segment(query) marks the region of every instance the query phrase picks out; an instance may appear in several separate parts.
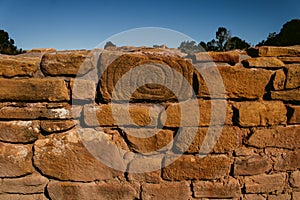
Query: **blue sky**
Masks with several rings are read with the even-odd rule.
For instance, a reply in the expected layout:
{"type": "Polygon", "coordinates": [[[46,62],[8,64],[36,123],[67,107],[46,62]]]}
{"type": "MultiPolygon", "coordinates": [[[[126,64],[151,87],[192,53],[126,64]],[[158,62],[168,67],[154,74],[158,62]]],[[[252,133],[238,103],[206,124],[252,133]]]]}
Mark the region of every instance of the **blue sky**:
{"type": "Polygon", "coordinates": [[[237,36],[253,44],[256,44],[267,37],[270,32],[279,32],[284,23],[294,18],[300,18],[300,0],[287,0],[283,1],[269,0],[253,0],[249,1],[235,0],[211,0],[207,1],[199,0],[188,0],[182,1],[170,0],[133,0],[129,1],[105,0],[102,1],[80,0],[65,1],[61,0],[0,0],[0,29],[5,29],[15,41],[17,46],[26,49],[49,47],[60,49],[91,49],[109,38],[114,39],[117,45],[132,45],[132,42],[126,37],[122,39],[123,43],[119,41],[120,34],[111,38],[110,37],[121,32],[136,28],[147,27],[160,27],[165,29],[141,29],[145,32],[134,32],[131,36],[132,40],[138,40],[133,45],[152,45],[147,39],[143,39],[147,34],[154,37],[163,36],[158,40],[154,39],[150,41],[160,43],[161,38],[167,39],[172,37],[170,31],[166,31],[166,29],[171,29],[187,35],[183,37],[177,37],[177,42],[165,42],[170,46],[178,46],[181,39],[188,38],[192,38],[197,41],[208,41],[214,38],[217,28],[223,26],[230,30],[234,36],[237,36]]]}

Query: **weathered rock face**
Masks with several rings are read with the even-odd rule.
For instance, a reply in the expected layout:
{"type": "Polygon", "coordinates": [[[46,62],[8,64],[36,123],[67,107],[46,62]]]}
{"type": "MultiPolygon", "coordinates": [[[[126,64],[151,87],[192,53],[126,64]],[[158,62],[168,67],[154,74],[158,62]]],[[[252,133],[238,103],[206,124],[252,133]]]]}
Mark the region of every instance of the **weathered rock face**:
{"type": "Polygon", "coordinates": [[[190,195],[189,183],[187,182],[176,182],[170,183],[166,182],[158,185],[154,184],[146,184],[142,185],[142,199],[149,200],[169,199],[179,200],[184,199],[188,199],[190,195]]]}
{"type": "Polygon", "coordinates": [[[0,139],[1,141],[12,142],[26,143],[35,141],[38,137],[40,133],[40,129],[39,122],[37,121],[0,121],[0,139]]]}
{"type": "Polygon", "coordinates": [[[61,79],[34,79],[36,78],[28,79],[20,79],[16,80],[10,79],[4,79],[0,78],[0,100],[3,101],[67,101],[70,99],[69,94],[66,83],[61,79]]]}
{"type": "Polygon", "coordinates": [[[250,56],[257,57],[257,56],[264,57],[299,57],[300,55],[300,48],[299,46],[283,47],[268,46],[264,46],[262,47],[250,48],[247,52],[250,56]]]}
{"type": "Polygon", "coordinates": [[[168,57],[152,54],[123,54],[112,62],[103,73],[100,79],[99,86],[99,90],[102,100],[109,102],[112,98],[116,101],[132,100],[133,101],[173,101],[178,98],[187,99],[192,96],[191,86],[193,75],[193,65],[184,59],[175,57],[168,57]],[[113,96],[113,91],[117,90],[116,96],[113,96]],[[167,87],[173,87],[168,89],[167,87]],[[117,82],[119,85],[116,86],[117,82]]]}
{"type": "Polygon", "coordinates": [[[71,76],[82,75],[84,74],[95,67],[93,64],[93,57],[91,53],[90,55],[90,51],[67,51],[65,52],[53,52],[47,53],[42,57],[41,66],[42,71],[47,75],[52,76],[62,76],[60,75],[71,76]]]}
{"type": "MultiPolygon", "coordinates": [[[[121,172],[111,169],[91,155],[83,145],[77,132],[71,131],[63,134],[51,135],[43,139],[36,141],[34,145],[34,163],[37,168],[44,174],[51,177],[54,177],[60,180],[87,181],[112,179],[117,176],[121,176],[121,172]],[[61,173],[56,173],[59,171],[61,173]]],[[[116,157],[116,162],[121,158],[116,157]]],[[[110,155],[113,156],[118,156],[116,155],[110,155]]]]}
{"type": "MultiPolygon", "coordinates": [[[[231,160],[224,156],[211,156],[200,158],[199,156],[183,155],[177,160],[168,166],[163,169],[163,178],[167,180],[172,180],[205,179],[215,179],[224,177],[228,175],[230,170],[231,160]]],[[[168,164],[168,159],[173,159],[172,156],[168,156],[166,161],[168,164]]]]}
{"type": "Polygon", "coordinates": [[[241,196],[241,192],[239,182],[235,179],[230,179],[228,180],[222,180],[222,182],[196,181],[198,182],[193,183],[193,188],[195,196],[195,197],[200,198],[238,198],[241,196]]]}
{"type": "Polygon", "coordinates": [[[288,148],[291,149],[299,148],[300,144],[299,136],[300,126],[289,126],[287,127],[281,127],[266,129],[261,129],[254,131],[254,132],[249,139],[248,142],[249,145],[261,148],[268,147],[288,148]]]}
{"type": "Polygon", "coordinates": [[[32,145],[10,144],[0,142],[0,177],[14,177],[23,176],[27,174],[32,173],[34,170],[31,160],[32,158],[32,145]]]}
{"type": "Polygon", "coordinates": [[[245,102],[237,103],[235,107],[238,111],[238,121],[239,125],[245,127],[260,126],[275,125],[282,124],[286,124],[286,115],[287,111],[285,106],[282,102],[278,101],[265,101],[263,102],[245,102]]]}
{"type": "Polygon", "coordinates": [[[4,55],[0,55],[0,76],[6,77],[9,78],[19,76],[23,76],[32,77],[37,70],[41,59],[39,57],[11,56],[4,55]]]}
{"type": "Polygon", "coordinates": [[[65,199],[117,199],[132,200],[137,198],[137,193],[133,187],[128,184],[114,183],[81,183],[67,182],[63,182],[51,181],[47,187],[49,194],[50,198],[54,200],[65,199]]]}
{"type": "Polygon", "coordinates": [[[196,91],[198,97],[223,98],[238,98],[255,99],[262,98],[265,92],[265,88],[269,82],[271,77],[272,72],[262,69],[255,69],[257,70],[250,69],[246,69],[242,67],[234,66],[236,67],[217,67],[218,71],[213,67],[202,68],[198,71],[196,71],[199,86],[198,91],[196,91]],[[221,89],[223,88],[218,84],[222,84],[222,82],[215,82],[212,80],[219,80],[221,76],[223,82],[225,93],[221,89]],[[211,80],[208,86],[207,82],[201,74],[207,74],[207,79],[211,80]]]}
{"type": "Polygon", "coordinates": [[[243,61],[243,62],[246,67],[257,68],[281,68],[285,66],[285,64],[280,60],[276,58],[272,57],[259,57],[255,58],[250,58],[243,61]]]}
{"type": "Polygon", "coordinates": [[[260,47],[250,48],[248,56],[245,51],[182,53],[176,49],[161,48],[133,47],[128,46],[106,49],[67,51],[57,51],[53,49],[37,49],[15,56],[0,55],[0,199],[45,199],[114,199],[119,200],[178,199],[300,200],[300,84],[299,80],[300,46],[286,47],[260,47]]]}

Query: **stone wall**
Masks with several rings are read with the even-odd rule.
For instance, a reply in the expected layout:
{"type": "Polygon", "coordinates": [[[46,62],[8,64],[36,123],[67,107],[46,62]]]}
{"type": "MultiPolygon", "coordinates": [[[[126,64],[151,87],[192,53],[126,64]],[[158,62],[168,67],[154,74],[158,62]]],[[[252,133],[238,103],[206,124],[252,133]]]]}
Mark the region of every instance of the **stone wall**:
{"type": "Polygon", "coordinates": [[[189,199],[300,200],[300,47],[267,47],[253,48],[246,52],[241,51],[198,53],[186,55],[172,49],[126,48],[109,50],[81,51],[56,51],[52,49],[34,50],[18,56],[0,56],[0,199],[144,199],[189,199]],[[158,65],[154,74],[164,73],[159,77],[181,89],[175,92],[170,88],[155,84],[147,84],[132,90],[128,99],[126,82],[121,82],[121,92],[114,94],[116,84],[129,72],[137,66],[143,66],[142,71],[131,74],[130,80],[138,81],[143,71],[151,74],[147,67],[149,63],[158,65]],[[180,73],[180,81],[168,78],[169,74],[160,65],[167,65],[173,74],[180,73]],[[187,82],[192,90],[183,86],[187,82]]]}

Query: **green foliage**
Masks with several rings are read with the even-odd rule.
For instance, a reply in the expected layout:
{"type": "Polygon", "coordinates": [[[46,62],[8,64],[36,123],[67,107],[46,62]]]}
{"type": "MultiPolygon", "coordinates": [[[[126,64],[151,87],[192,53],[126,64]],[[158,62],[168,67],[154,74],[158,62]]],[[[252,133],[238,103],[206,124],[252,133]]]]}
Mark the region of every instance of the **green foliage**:
{"type": "Polygon", "coordinates": [[[12,55],[19,54],[25,52],[21,49],[18,49],[14,44],[14,40],[10,38],[8,33],[6,31],[2,30],[0,30],[0,53],[3,54],[7,54],[12,55]]]}
{"type": "Polygon", "coordinates": [[[250,47],[250,45],[246,41],[239,38],[235,36],[236,37],[231,37],[231,33],[224,27],[219,27],[216,33],[215,38],[210,41],[206,43],[202,41],[197,45],[195,41],[186,41],[182,42],[178,48],[180,50],[185,53],[197,52],[206,51],[226,51],[236,49],[246,49],[250,47]]]}
{"type": "Polygon", "coordinates": [[[278,34],[276,32],[270,33],[266,40],[264,40],[257,44],[257,46],[264,46],[262,45],[269,46],[285,46],[300,45],[300,19],[294,19],[284,24],[282,28],[278,34]]]}

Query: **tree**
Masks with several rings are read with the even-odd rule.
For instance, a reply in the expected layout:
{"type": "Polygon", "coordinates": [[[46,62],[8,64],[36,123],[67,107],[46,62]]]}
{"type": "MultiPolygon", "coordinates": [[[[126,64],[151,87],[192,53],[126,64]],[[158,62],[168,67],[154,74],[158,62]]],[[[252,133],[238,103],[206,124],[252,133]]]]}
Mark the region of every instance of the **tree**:
{"type": "Polygon", "coordinates": [[[224,27],[219,27],[216,33],[216,39],[217,51],[223,51],[227,50],[226,44],[228,43],[227,41],[231,38],[231,34],[230,31],[229,31],[224,27]]]}
{"type": "Polygon", "coordinates": [[[109,41],[105,44],[104,49],[112,48],[115,48],[117,46],[115,44],[110,41],[109,41]]]}
{"type": "Polygon", "coordinates": [[[226,43],[225,46],[226,46],[226,50],[242,49],[246,49],[250,47],[250,44],[248,43],[244,40],[240,39],[240,38],[235,36],[235,37],[230,38],[226,43]]]}
{"type": "Polygon", "coordinates": [[[180,50],[185,53],[189,53],[203,51],[203,48],[199,45],[197,45],[195,41],[183,41],[178,48],[180,50]]]}
{"type": "Polygon", "coordinates": [[[25,52],[21,49],[19,49],[13,44],[15,43],[13,39],[10,38],[8,33],[6,31],[2,30],[0,30],[0,53],[3,54],[7,54],[12,55],[19,54],[25,52]]]}
{"type": "Polygon", "coordinates": [[[269,34],[266,40],[264,40],[257,44],[257,46],[261,46],[265,45],[272,46],[283,46],[300,45],[300,19],[294,19],[290,21],[286,23],[285,23],[278,34],[275,32],[269,34]]]}

